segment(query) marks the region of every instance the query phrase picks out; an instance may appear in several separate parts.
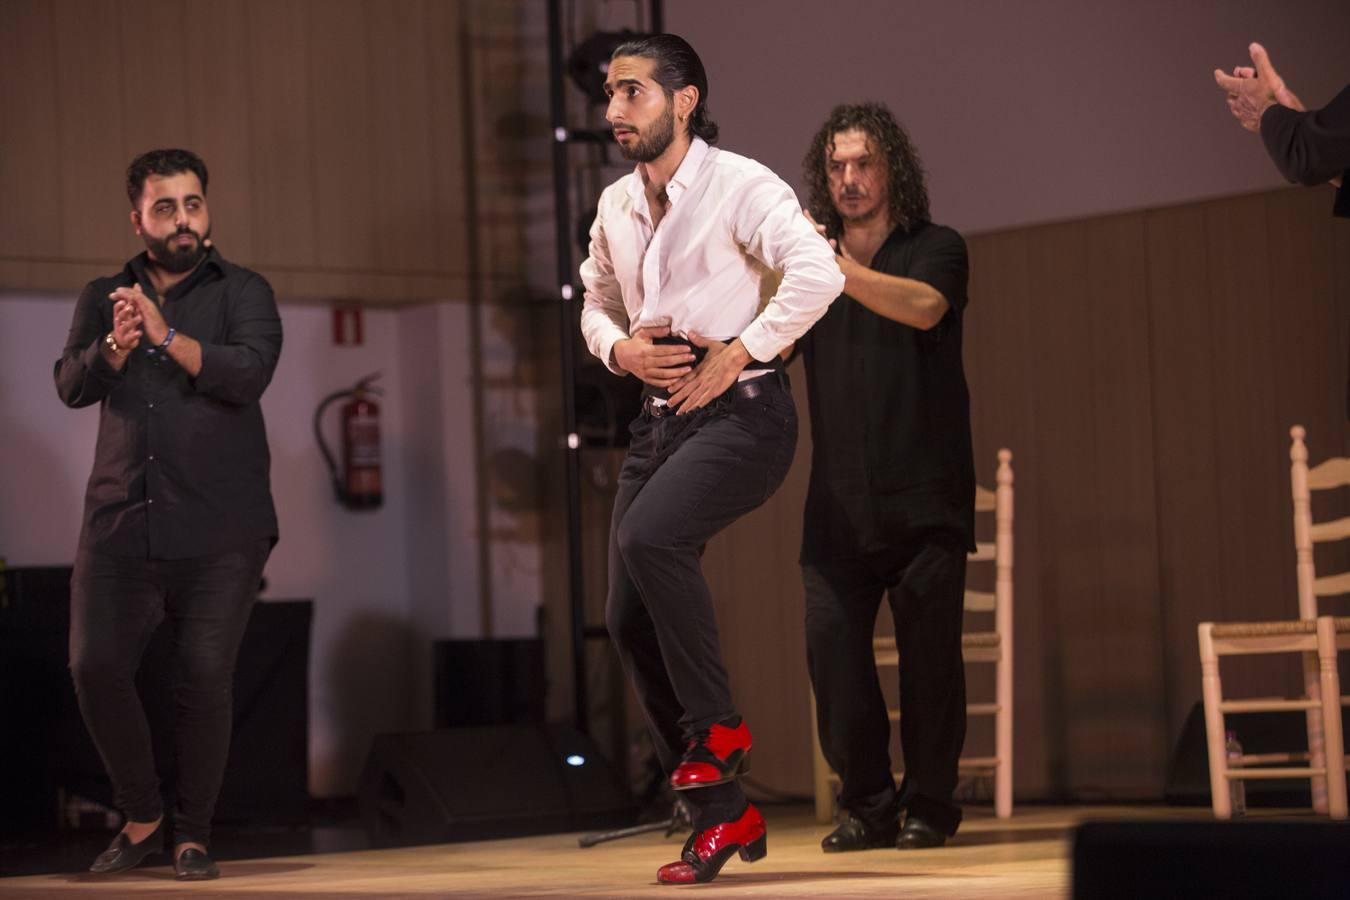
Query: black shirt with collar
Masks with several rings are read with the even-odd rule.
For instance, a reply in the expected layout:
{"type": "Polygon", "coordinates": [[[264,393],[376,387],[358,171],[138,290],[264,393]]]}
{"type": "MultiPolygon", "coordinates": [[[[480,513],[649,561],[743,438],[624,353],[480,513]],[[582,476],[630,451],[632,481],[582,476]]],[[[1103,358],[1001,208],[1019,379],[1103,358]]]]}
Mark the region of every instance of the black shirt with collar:
{"type": "Polygon", "coordinates": [[[968,260],[964,239],[953,229],[924,222],[908,232],[896,228],[877,252],[869,268],[932,285],[950,306],[939,324],[926,332],[877,315],[844,293],[801,341],[810,407],[813,454],[803,532],[802,563],[816,563],[860,557],[920,539],[947,539],[973,549],[974,471],[968,393],[962,362],[962,322],[967,302],[968,260]]]}
{"type": "Polygon", "coordinates": [[[113,290],[139,283],[147,296],[159,301],[146,270],[146,253],[133,258],[120,273],[88,283],[78,300],[64,352],[55,366],[56,388],[64,404],[75,408],[101,403],[94,467],[87,488],[80,545],[117,556],[157,559],[181,559],[215,554],[279,534],[270,488],[270,457],[259,399],[275,371],[282,344],[282,328],[270,285],[258,274],[230,263],[212,247],[196,270],[168,291],[160,307],[169,326],[201,343],[202,367],[195,379],[165,354],[150,354],[144,336],[120,372],[110,365],[100,349],[113,324],[113,290]]]}

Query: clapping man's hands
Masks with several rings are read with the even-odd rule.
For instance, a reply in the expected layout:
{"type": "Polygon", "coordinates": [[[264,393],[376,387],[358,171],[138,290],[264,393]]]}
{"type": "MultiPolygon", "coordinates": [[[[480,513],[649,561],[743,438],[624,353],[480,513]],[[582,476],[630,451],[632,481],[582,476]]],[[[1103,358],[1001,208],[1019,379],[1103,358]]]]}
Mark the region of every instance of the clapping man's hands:
{"type": "Polygon", "coordinates": [[[136,347],[143,333],[142,318],[134,302],[122,299],[114,299],[114,317],[113,336],[118,345],[128,350],[136,347]]]}
{"type": "Polygon", "coordinates": [[[1230,76],[1216,69],[1214,74],[1217,84],[1226,92],[1229,108],[1233,115],[1246,130],[1259,134],[1261,116],[1270,106],[1278,104],[1303,112],[1305,107],[1275,70],[1264,47],[1258,43],[1252,43],[1249,50],[1254,67],[1236,67],[1230,76]]]}
{"type": "Polygon", "coordinates": [[[142,324],[145,336],[152,346],[157,346],[163,342],[167,335],[168,327],[159,306],[144,293],[138,282],[131,287],[119,287],[111,295],[115,301],[128,304],[135,309],[142,324]]]}
{"type": "MultiPolygon", "coordinates": [[[[1278,104],[1300,112],[1307,111],[1304,105],[1275,70],[1264,47],[1258,43],[1251,43],[1249,50],[1254,67],[1235,67],[1231,76],[1217,69],[1214,73],[1216,82],[1227,94],[1228,105],[1233,115],[1246,130],[1259,134],[1261,116],[1270,106],[1278,104]]],[[[1331,184],[1340,187],[1341,177],[1331,179],[1331,184]]]]}

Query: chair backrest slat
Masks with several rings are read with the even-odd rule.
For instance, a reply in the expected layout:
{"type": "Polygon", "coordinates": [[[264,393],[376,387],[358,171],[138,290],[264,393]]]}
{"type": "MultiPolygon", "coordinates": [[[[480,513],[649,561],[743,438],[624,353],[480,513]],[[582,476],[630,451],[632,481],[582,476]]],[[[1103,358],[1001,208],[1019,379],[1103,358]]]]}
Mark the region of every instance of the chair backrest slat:
{"type": "Polygon", "coordinates": [[[1350,485],[1350,459],[1342,457],[1327,459],[1309,470],[1308,477],[1308,486],[1310,490],[1326,490],[1350,485]]]}
{"type": "Polygon", "coordinates": [[[1344,539],[1350,536],[1350,516],[1332,521],[1320,523],[1312,523],[1310,530],[1310,538],[1315,543],[1325,543],[1344,539]]]}
{"type": "Polygon", "coordinates": [[[992,592],[987,592],[967,590],[964,596],[964,610],[970,612],[993,612],[996,608],[996,594],[992,592]]]}
{"type": "Polygon", "coordinates": [[[1350,594],[1350,572],[1318,576],[1315,569],[1314,544],[1350,538],[1350,517],[1315,524],[1312,519],[1311,504],[1311,491],[1350,486],[1350,459],[1339,457],[1329,459],[1309,470],[1305,428],[1296,424],[1291,429],[1290,468],[1299,610],[1299,619],[1313,620],[1319,616],[1318,598],[1350,594]]]}
{"type": "Polygon", "coordinates": [[[1329,597],[1350,594],[1350,572],[1315,579],[1313,583],[1313,592],[1316,597],[1329,597]]]}

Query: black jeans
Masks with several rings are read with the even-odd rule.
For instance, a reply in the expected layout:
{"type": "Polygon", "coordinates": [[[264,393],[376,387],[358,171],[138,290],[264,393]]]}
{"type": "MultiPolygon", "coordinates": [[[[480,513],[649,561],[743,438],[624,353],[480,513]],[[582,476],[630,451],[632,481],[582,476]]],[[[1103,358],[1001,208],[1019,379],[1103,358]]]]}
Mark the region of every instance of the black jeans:
{"type": "Polygon", "coordinates": [[[728,392],[706,407],[684,416],[640,417],[630,425],[632,440],[620,474],[610,530],[607,626],[651,729],[658,756],[667,773],[678,765],[690,736],[736,714],[721,653],[712,595],[701,570],[700,554],[708,541],[735,520],[764,503],[781,484],[791,464],[797,438],[797,416],[785,373],[778,371],[758,377],[764,389],[760,396],[745,399],[728,392]]]}
{"type": "Polygon", "coordinates": [[[953,800],[966,725],[965,680],[961,649],[966,553],[959,539],[918,540],[862,559],[804,565],[808,664],[817,702],[819,735],[824,755],[842,781],[839,805],[867,821],[893,817],[901,807],[947,834],[954,834],[962,817],[953,800]],[[874,627],[882,594],[887,595],[894,620],[900,663],[900,735],[906,775],[897,797],[889,755],[890,727],[872,650],[874,627]]]}
{"type": "Polygon", "coordinates": [[[152,560],[112,556],[80,547],[72,576],[70,666],[83,718],[113,783],[115,804],[134,822],[150,822],[162,816],[163,808],[147,720],[133,681],[146,647],[157,626],[167,617],[174,631],[175,665],[175,748],[178,765],[174,841],[209,844],[211,819],[226,765],[231,733],[233,671],[237,654],[272,542],[268,538],[235,550],[204,557],[178,560],[152,560]]]}

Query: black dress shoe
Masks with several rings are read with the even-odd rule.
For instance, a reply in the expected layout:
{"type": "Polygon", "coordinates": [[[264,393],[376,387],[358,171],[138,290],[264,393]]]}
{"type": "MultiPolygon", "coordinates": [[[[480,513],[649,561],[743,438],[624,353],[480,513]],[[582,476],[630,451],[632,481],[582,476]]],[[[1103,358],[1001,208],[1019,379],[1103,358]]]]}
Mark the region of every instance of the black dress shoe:
{"type": "Polygon", "coordinates": [[[883,848],[887,848],[895,844],[899,830],[898,818],[883,824],[874,824],[850,814],[846,820],[821,841],[822,851],[829,852],[840,852],[883,848]]]}
{"type": "Polygon", "coordinates": [[[174,868],[176,880],[184,881],[209,880],[218,878],[220,874],[218,867],[207,854],[195,848],[188,848],[176,857],[174,868]]]}
{"type": "Polygon", "coordinates": [[[127,870],[139,865],[149,854],[162,851],[163,847],[163,819],[155,830],[140,842],[134,844],[123,831],[118,833],[105,851],[101,853],[89,867],[89,872],[97,874],[109,874],[127,870]]]}
{"type": "Polygon", "coordinates": [[[912,815],[908,815],[895,843],[897,849],[921,849],[943,847],[948,837],[923,820],[912,815]]]}

